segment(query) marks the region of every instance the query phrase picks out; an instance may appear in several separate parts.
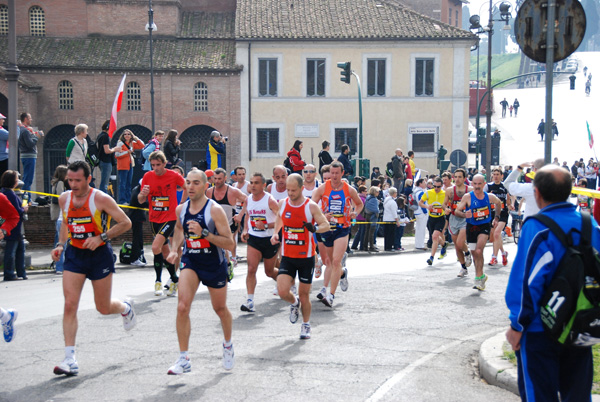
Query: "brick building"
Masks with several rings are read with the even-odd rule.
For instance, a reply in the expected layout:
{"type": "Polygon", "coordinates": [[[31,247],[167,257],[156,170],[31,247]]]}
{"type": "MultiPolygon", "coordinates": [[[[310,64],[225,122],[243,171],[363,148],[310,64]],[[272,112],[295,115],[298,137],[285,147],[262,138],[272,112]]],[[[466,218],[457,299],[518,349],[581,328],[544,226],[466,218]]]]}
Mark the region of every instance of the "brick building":
{"type": "Polygon", "coordinates": [[[462,6],[470,2],[463,0],[394,0],[400,3],[404,4],[416,11],[422,14],[441,21],[450,25],[460,28],[462,27],[462,6]]]}
{"type": "MultiPolygon", "coordinates": [[[[148,2],[144,0],[26,0],[16,2],[16,15],[18,66],[21,72],[19,77],[18,112],[30,111],[36,127],[45,131],[46,136],[38,142],[38,158],[34,190],[48,191],[50,179],[57,165],[65,162],[65,148],[76,124],[87,123],[91,137],[95,139],[103,122],[109,118],[113,100],[123,74],[127,76],[122,108],[118,116],[119,130],[112,139],[115,143],[123,129],[128,128],[145,141],[151,138],[150,55],[149,37],[145,27],[148,21],[148,2]]],[[[239,164],[240,106],[240,74],[242,67],[235,64],[235,0],[158,0],[153,3],[154,19],[157,29],[153,34],[153,52],[156,129],[177,129],[181,134],[183,157],[189,168],[204,160],[209,133],[215,129],[229,136],[227,166],[239,164]]],[[[0,0],[0,60],[8,60],[8,10],[6,0],[0,0]]],[[[0,79],[0,113],[8,115],[7,82],[0,79]]],[[[142,175],[139,163],[133,179],[142,175]]]]}

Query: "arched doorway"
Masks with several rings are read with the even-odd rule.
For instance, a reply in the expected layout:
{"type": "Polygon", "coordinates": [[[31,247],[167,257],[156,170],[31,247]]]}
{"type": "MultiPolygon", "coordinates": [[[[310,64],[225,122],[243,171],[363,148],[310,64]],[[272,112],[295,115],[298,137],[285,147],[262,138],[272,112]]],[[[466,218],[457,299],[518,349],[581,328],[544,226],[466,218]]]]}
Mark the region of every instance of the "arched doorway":
{"type": "Polygon", "coordinates": [[[180,134],[180,139],[182,144],[181,147],[180,157],[185,163],[185,171],[188,172],[193,167],[197,167],[203,170],[206,170],[206,148],[210,139],[210,133],[215,130],[214,128],[206,125],[196,125],[188,128],[180,134]]]}
{"type": "Polygon", "coordinates": [[[70,124],[64,124],[53,127],[47,134],[44,143],[44,192],[49,193],[51,188],[50,183],[56,167],[62,164],[66,164],[66,148],[70,139],[74,137],[74,130],[75,126],[70,124]]]}
{"type": "MultiPolygon", "coordinates": [[[[115,147],[122,133],[125,129],[129,129],[133,134],[144,142],[145,145],[152,137],[152,133],[150,129],[140,125],[129,125],[120,128],[114,133],[110,143],[110,147],[115,147]]],[[[141,150],[135,152],[135,162],[136,164],[133,171],[132,180],[132,185],[135,186],[144,175],[143,166],[140,162],[141,150]]],[[[116,173],[116,166],[114,171],[116,173]]]]}

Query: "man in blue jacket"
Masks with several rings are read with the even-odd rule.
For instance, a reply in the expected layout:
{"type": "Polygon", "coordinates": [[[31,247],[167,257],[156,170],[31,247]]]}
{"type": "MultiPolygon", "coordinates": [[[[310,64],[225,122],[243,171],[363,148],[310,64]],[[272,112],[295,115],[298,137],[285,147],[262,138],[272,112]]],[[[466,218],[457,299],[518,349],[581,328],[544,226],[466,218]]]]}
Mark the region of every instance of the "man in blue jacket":
{"type": "Polygon", "coordinates": [[[227,137],[223,137],[221,133],[215,130],[211,132],[209,142],[207,146],[206,153],[207,169],[215,170],[218,168],[224,168],[224,158],[226,150],[226,145],[227,137]]]}
{"type": "MultiPolygon", "coordinates": [[[[509,310],[510,326],[506,334],[507,339],[516,353],[519,372],[519,389],[522,400],[532,401],[557,401],[559,392],[563,401],[590,401],[593,373],[592,348],[568,348],[549,338],[544,332],[541,321],[539,304],[566,250],[551,231],[540,222],[533,219],[527,219],[522,229],[518,250],[510,275],[505,298],[509,310]]],[[[579,244],[579,236],[576,231],[581,230],[582,222],[581,214],[576,211],[576,207],[568,201],[571,191],[571,174],[558,166],[548,165],[537,171],[534,181],[534,194],[541,213],[555,220],[567,234],[574,228],[573,241],[579,244]]],[[[600,251],[600,232],[596,223],[593,219],[592,245],[600,251]]]]}
{"type": "Polygon", "coordinates": [[[343,172],[343,177],[353,176],[354,172],[351,164],[349,158],[350,150],[349,145],[345,144],[341,146],[341,152],[340,156],[336,159],[343,165],[344,174],[343,172]]]}

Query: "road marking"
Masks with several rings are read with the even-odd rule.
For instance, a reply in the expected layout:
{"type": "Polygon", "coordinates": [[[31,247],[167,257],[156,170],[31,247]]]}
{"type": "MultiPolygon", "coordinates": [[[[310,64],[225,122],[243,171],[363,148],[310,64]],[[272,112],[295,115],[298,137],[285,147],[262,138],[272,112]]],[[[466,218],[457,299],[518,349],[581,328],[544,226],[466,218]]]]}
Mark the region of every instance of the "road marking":
{"type": "Polygon", "coordinates": [[[482,332],[462,338],[441,346],[428,354],[421,357],[394,375],[381,385],[377,389],[367,401],[370,402],[374,402],[378,401],[382,398],[399,382],[417,368],[433,358],[449,349],[459,345],[464,342],[493,334],[497,334],[503,327],[498,327],[494,329],[482,332]]]}

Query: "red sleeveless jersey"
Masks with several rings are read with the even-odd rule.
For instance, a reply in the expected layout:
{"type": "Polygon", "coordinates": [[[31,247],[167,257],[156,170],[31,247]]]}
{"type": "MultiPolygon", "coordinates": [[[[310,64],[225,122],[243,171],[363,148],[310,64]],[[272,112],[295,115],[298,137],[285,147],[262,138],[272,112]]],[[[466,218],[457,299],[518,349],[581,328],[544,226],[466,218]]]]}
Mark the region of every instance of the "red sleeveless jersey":
{"type": "Polygon", "coordinates": [[[314,236],[303,226],[304,222],[313,223],[313,218],[309,206],[310,199],[306,199],[302,205],[298,206],[294,206],[289,203],[289,198],[286,198],[283,207],[280,211],[280,215],[283,223],[282,230],[281,255],[290,258],[307,258],[315,256],[315,247],[314,236]]]}
{"type": "Polygon", "coordinates": [[[96,208],[95,197],[97,190],[91,187],[88,197],[83,205],[78,208],[74,206],[72,192],[68,191],[67,199],[65,203],[65,208],[63,211],[63,221],[67,222],[71,245],[84,250],[83,244],[87,238],[97,236],[104,232],[108,225],[107,215],[96,208]]]}

